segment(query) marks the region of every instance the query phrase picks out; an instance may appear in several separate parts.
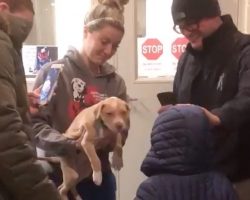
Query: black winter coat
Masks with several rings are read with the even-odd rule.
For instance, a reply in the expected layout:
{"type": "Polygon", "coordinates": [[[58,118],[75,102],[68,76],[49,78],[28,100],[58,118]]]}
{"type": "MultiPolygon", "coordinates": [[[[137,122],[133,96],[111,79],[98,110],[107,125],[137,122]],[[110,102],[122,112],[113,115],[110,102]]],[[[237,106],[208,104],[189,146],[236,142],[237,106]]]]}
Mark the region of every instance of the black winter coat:
{"type": "Polygon", "coordinates": [[[0,93],[1,91],[0,98],[0,200],[59,200],[60,198],[56,188],[48,178],[43,169],[36,160],[36,155],[33,143],[31,142],[32,134],[31,128],[29,128],[28,108],[28,104],[26,84],[20,51],[14,44],[4,30],[0,30],[0,93]]]}
{"type": "Polygon", "coordinates": [[[221,125],[215,129],[217,140],[217,152],[216,160],[218,169],[227,175],[233,181],[237,181],[250,177],[250,90],[250,36],[240,33],[235,26],[230,16],[222,16],[223,23],[215,33],[203,40],[203,51],[196,51],[189,45],[179,62],[174,82],[174,93],[178,103],[189,103],[202,106],[206,108],[219,117],[221,121],[221,125]]]}

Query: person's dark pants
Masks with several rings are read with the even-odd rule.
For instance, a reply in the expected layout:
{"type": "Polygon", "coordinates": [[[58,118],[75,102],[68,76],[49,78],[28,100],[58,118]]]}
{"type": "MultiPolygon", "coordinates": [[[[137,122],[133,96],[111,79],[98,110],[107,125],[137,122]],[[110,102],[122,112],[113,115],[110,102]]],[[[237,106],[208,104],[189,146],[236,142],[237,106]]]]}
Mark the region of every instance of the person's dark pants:
{"type": "MultiPolygon", "coordinates": [[[[104,172],[103,174],[102,185],[98,186],[94,184],[91,178],[85,179],[79,183],[78,183],[76,188],[81,197],[85,200],[115,200],[116,198],[116,180],[114,175],[111,170],[108,172],[104,172]]],[[[62,176],[59,167],[58,169],[58,166],[56,171],[59,173],[54,173],[49,175],[51,180],[54,182],[57,187],[61,184],[62,180],[62,176]]],[[[69,193],[69,198],[70,200],[74,200],[74,199],[69,193]]]]}
{"type": "Polygon", "coordinates": [[[77,190],[81,197],[85,200],[115,200],[116,198],[116,182],[114,174],[111,172],[105,172],[107,173],[103,173],[103,178],[101,186],[98,186],[93,183],[92,179],[84,180],[77,185],[77,190]]]}

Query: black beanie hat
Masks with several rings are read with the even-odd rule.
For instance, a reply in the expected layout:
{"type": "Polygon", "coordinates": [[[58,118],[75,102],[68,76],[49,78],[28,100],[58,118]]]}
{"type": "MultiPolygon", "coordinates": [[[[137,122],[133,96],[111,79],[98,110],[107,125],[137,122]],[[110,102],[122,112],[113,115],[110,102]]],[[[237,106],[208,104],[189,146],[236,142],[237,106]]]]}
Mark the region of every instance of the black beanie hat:
{"type": "Polygon", "coordinates": [[[172,11],[172,15],[174,23],[175,24],[177,24],[183,20],[187,20],[185,19],[192,20],[199,20],[203,18],[209,17],[220,16],[221,14],[220,6],[219,5],[218,0],[173,0],[171,9],[172,11]]]}

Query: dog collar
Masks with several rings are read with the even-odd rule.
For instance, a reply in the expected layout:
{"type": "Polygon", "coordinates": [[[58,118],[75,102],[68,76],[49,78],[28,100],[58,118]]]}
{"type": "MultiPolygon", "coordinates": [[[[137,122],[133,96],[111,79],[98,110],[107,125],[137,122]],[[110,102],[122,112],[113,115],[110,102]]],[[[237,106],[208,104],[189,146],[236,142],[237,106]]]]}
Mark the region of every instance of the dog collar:
{"type": "Polygon", "coordinates": [[[101,117],[100,116],[99,121],[100,125],[104,128],[108,129],[108,128],[105,124],[101,117]]]}
{"type": "Polygon", "coordinates": [[[103,118],[98,118],[96,121],[96,126],[95,127],[98,132],[100,129],[108,129],[108,127],[107,127],[102,119],[103,118]]]}
{"type": "Polygon", "coordinates": [[[103,133],[104,129],[108,129],[108,128],[105,124],[103,120],[100,118],[96,120],[95,126],[97,137],[101,138],[102,136],[103,138],[103,133]]]}

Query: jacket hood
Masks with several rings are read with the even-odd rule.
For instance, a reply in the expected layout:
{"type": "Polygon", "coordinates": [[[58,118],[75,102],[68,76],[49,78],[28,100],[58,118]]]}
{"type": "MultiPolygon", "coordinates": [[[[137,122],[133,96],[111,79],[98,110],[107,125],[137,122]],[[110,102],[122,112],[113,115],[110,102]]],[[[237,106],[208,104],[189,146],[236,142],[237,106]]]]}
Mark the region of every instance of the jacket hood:
{"type": "Polygon", "coordinates": [[[210,126],[207,118],[200,107],[191,105],[174,106],[159,114],[153,125],[151,136],[151,147],[142,164],[141,171],[148,176],[164,173],[168,173],[180,175],[189,175],[209,171],[213,165],[212,157],[213,159],[213,136],[210,130],[210,126]]]}
{"type": "MultiPolygon", "coordinates": [[[[86,69],[84,70],[88,70],[88,69],[77,49],[73,47],[70,47],[65,56],[65,58],[67,58],[72,62],[74,63],[76,67],[77,67],[81,70],[86,69]]],[[[106,62],[101,67],[101,69],[100,74],[96,75],[96,76],[100,77],[102,76],[106,76],[114,73],[116,70],[113,66],[106,62]]]]}

